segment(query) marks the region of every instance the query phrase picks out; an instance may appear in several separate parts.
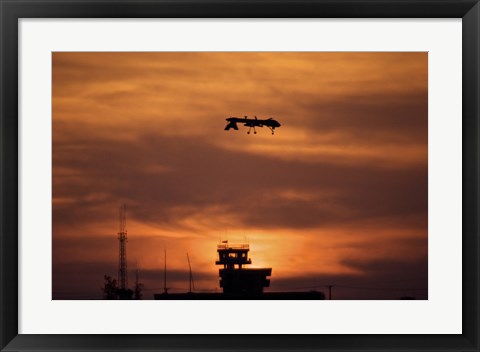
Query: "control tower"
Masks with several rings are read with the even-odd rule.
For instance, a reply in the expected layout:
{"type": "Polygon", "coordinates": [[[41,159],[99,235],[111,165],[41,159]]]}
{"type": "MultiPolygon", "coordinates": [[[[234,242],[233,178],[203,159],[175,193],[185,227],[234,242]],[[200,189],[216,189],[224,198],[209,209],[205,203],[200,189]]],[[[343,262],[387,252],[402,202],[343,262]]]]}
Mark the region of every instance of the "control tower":
{"type": "Polygon", "coordinates": [[[243,268],[244,265],[252,264],[252,260],[248,257],[249,248],[249,244],[229,244],[226,241],[221,244],[217,245],[217,251],[220,258],[216,261],[216,265],[223,265],[223,269],[219,269],[220,285],[223,289],[224,294],[236,296],[257,296],[263,294],[263,287],[269,287],[271,281],[266,277],[271,276],[272,268],[243,268]]]}

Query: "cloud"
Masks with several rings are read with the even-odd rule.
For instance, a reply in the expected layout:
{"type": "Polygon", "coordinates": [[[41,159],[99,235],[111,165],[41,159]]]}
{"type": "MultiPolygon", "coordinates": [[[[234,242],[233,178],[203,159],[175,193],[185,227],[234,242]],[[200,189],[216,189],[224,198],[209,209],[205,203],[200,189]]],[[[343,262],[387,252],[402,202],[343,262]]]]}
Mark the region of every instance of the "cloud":
{"type": "Polygon", "coordinates": [[[210,210],[220,218],[231,213],[230,220],[270,227],[302,227],[369,216],[406,215],[426,211],[427,170],[421,166],[400,170],[373,166],[315,164],[273,159],[266,156],[251,155],[234,151],[227,151],[204,142],[200,139],[182,137],[160,138],[145,136],[140,143],[134,144],[112,141],[95,141],[89,152],[83,151],[58,156],[54,153],[54,163],[60,164],[74,176],[67,176],[65,171],[54,172],[54,216],[57,222],[68,221],[72,216],[77,222],[83,218],[92,220],[104,218],[123,201],[127,202],[132,212],[141,220],[167,225],[177,219],[210,210]],[[292,198],[292,194],[316,196],[311,199],[292,198]],[[285,199],[285,189],[290,191],[290,199],[285,199]],[[156,168],[161,172],[152,172],[156,168]]]}

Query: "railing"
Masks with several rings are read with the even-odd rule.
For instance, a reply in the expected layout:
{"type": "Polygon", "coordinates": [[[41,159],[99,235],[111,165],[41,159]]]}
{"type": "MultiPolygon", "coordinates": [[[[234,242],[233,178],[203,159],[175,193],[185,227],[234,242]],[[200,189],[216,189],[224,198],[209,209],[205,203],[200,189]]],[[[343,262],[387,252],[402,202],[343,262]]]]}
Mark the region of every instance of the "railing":
{"type": "Polygon", "coordinates": [[[249,249],[249,244],[233,244],[223,243],[217,245],[217,249],[249,249]]]}

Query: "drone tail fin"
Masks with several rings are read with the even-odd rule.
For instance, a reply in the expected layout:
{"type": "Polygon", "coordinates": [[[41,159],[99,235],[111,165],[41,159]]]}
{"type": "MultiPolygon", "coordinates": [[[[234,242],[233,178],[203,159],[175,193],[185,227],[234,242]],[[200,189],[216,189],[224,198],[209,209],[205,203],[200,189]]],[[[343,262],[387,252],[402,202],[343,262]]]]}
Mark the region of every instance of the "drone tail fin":
{"type": "Polygon", "coordinates": [[[227,130],[227,131],[231,129],[232,127],[234,130],[238,130],[238,127],[236,123],[234,122],[229,122],[227,126],[226,125],[225,130],[227,130]]]}

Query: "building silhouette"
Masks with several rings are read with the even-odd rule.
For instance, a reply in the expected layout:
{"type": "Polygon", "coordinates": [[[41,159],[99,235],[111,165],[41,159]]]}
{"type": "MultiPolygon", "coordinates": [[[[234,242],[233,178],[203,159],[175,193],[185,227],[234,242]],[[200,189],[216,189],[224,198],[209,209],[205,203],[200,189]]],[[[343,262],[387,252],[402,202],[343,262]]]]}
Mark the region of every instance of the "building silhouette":
{"type": "Polygon", "coordinates": [[[324,300],[325,296],[323,292],[316,291],[298,292],[264,292],[264,288],[271,286],[269,277],[272,275],[272,268],[245,268],[246,265],[250,265],[252,262],[248,255],[250,248],[249,244],[229,244],[226,240],[217,245],[218,260],[214,264],[224,266],[219,271],[219,283],[224,292],[220,293],[203,293],[193,292],[183,293],[170,293],[166,292],[154,294],[154,299],[163,300],[267,300],[324,300]]]}
{"type": "Polygon", "coordinates": [[[250,249],[248,244],[229,244],[226,240],[224,243],[217,245],[217,250],[219,258],[216,262],[216,265],[223,265],[223,269],[219,269],[220,287],[223,288],[223,293],[227,295],[252,296],[257,296],[263,294],[263,287],[270,287],[270,280],[266,277],[271,276],[272,268],[244,268],[244,266],[253,263],[248,255],[250,249]]]}

